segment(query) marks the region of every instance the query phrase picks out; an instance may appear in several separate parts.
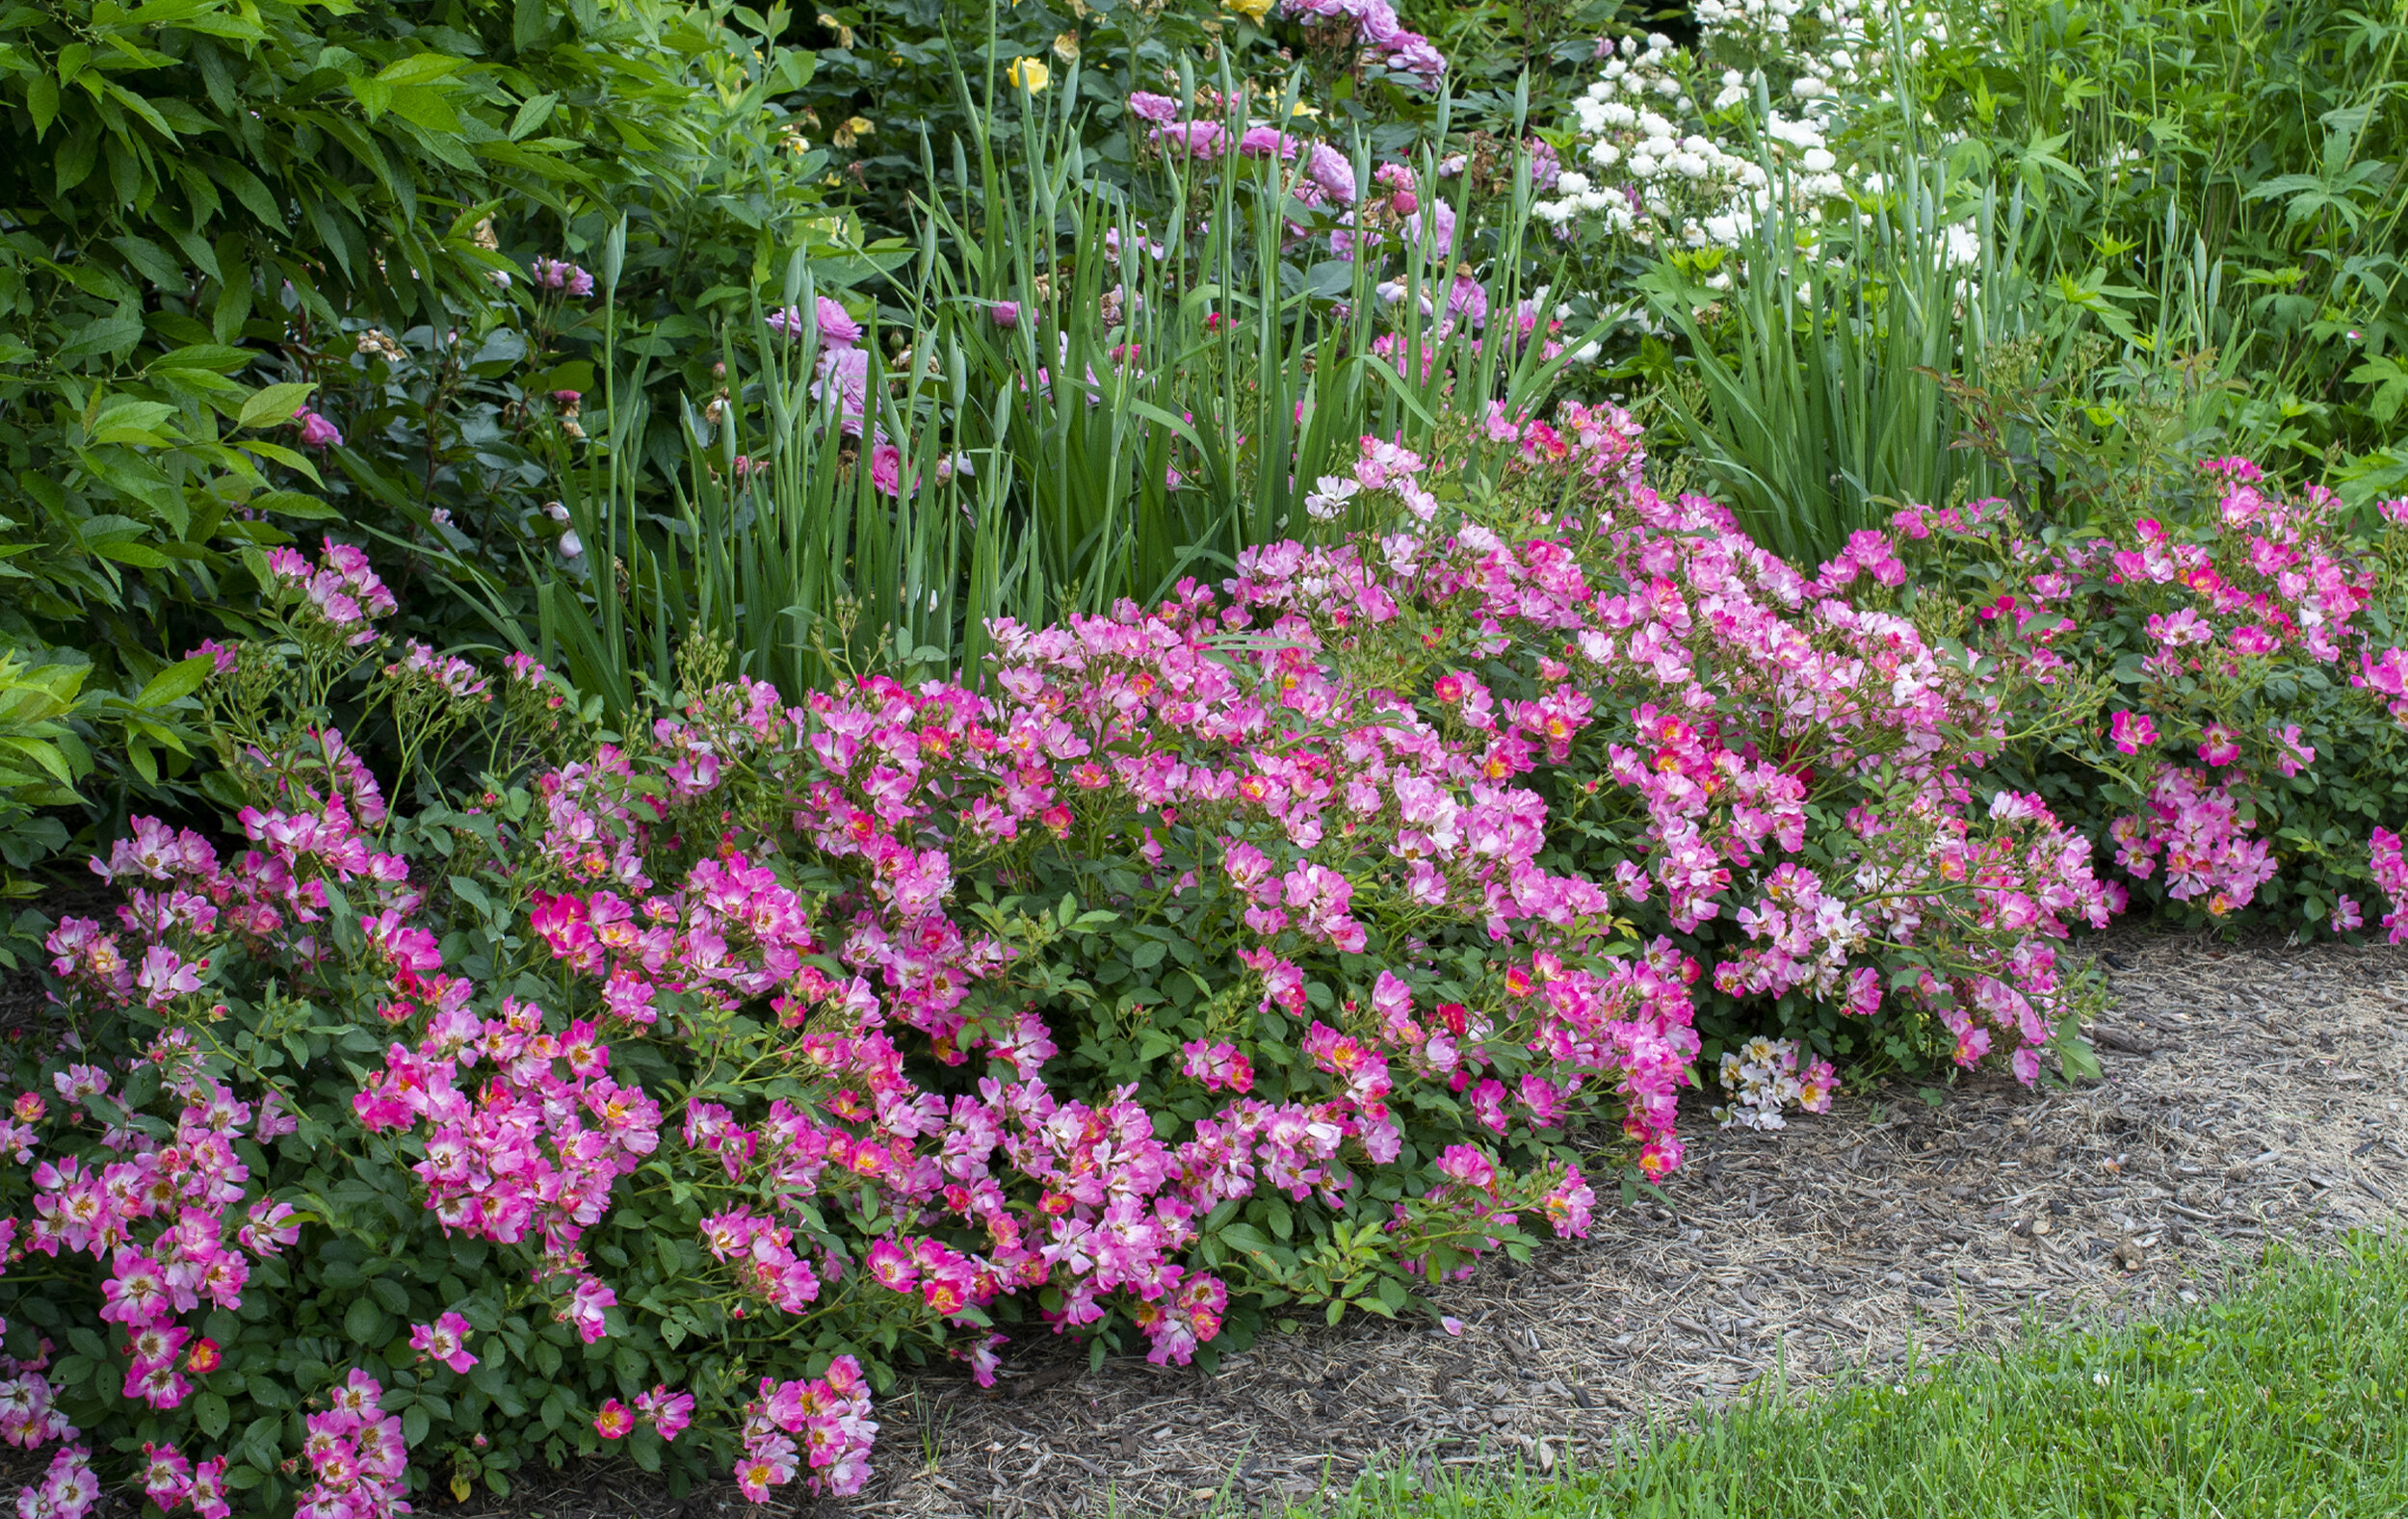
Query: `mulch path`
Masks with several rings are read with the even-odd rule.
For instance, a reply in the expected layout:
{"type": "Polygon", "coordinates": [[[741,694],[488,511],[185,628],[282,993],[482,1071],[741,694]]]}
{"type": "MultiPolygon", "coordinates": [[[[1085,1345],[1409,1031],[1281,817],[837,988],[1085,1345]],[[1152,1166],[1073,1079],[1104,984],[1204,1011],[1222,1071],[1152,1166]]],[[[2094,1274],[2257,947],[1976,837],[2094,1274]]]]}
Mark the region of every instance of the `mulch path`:
{"type": "MultiPolygon", "coordinates": [[[[962,1377],[926,1376],[882,1399],[875,1484],[851,1502],[789,1500],[778,1510],[848,1517],[1190,1515],[1306,1496],[1368,1467],[1535,1465],[1600,1455],[1632,1419],[1728,1399],[1781,1367],[1795,1386],[2011,1333],[2031,1319],[2120,1318],[2212,1291],[2228,1267],[2278,1238],[2312,1247],[2337,1230],[2395,1223],[2408,1206],[2408,951],[2326,944],[2305,949],[2125,931],[2086,943],[2111,966],[2116,1004],[2096,1033],[2107,1079],[2081,1089],[2032,1092],[1990,1077],[1956,1087],[1936,1110],[1908,1087],[1851,1096],[1780,1133],[1707,1132],[1666,1189],[1670,1204],[1602,1210],[1593,1239],[1546,1250],[1528,1268],[1496,1261],[1437,1296],[1463,1330],[1371,1323],[1275,1334],[1209,1375],[1126,1358],[1091,1372],[1076,1348],[1038,1335],[990,1393],[962,1377]]],[[[749,1506],[723,1485],[678,1502],[598,1469],[509,1505],[512,1516],[738,1515],[749,1506]]]]}

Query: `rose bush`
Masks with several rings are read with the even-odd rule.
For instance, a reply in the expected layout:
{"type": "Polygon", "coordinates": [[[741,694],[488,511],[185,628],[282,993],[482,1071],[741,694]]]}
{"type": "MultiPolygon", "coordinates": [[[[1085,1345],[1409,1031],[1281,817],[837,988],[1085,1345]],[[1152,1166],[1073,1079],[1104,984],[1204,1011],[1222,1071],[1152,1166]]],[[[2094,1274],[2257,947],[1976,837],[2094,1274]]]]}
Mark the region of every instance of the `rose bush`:
{"type": "Polygon", "coordinates": [[[2368,842],[2408,803],[2402,727],[2408,720],[2408,655],[2394,644],[2403,627],[2401,529],[2408,502],[2387,502],[2363,517],[2318,488],[2293,499],[2247,459],[2215,458],[2199,465],[2196,485],[2167,494],[2157,516],[2102,521],[2080,533],[2037,528],[2001,501],[1901,513],[1891,534],[1859,535],[1913,564],[1914,601],[1986,656],[2024,671],[2033,718],[2044,705],[2057,717],[2028,725],[2037,741],[2004,750],[2002,773],[2013,776],[2112,854],[2115,878],[2159,916],[2185,924],[2268,922],[2304,934],[2358,931],[2378,893],[2391,894],[2368,842]]]}
{"type": "Polygon", "coordinates": [[[413,1488],[506,1483],[517,1465],[615,1447],[681,1476],[732,1466],[746,1491],[859,1486],[877,1427],[869,1399],[903,1365],[949,1353],[990,1379],[1008,1325],[1078,1334],[1171,1363],[1213,1353],[1298,1304],[1394,1315],[1479,1254],[1586,1227],[1600,1175],[1636,1185],[1679,1164],[1678,1103],[1709,1036],[1732,1046],[1737,1122],[1828,1100],[1831,1056],[2009,1067],[2031,1081],[2085,1003],[2052,942],[2115,906],[2081,838],[1980,770],[2016,733],[2013,679],[1876,604],[1904,575],[1888,548],[1810,578],[1739,537],[1721,508],[1648,491],[1627,417],[1567,405],[1552,423],[1497,415],[1445,470],[1378,438],[1319,487],[1328,537],[1248,551],[1227,583],[1049,629],[997,628],[998,659],[979,686],[867,677],[794,708],[690,647],[680,706],[614,735],[532,661],[493,674],[376,631],[392,598],[355,549],[260,558],[269,605],[203,689],[225,773],[247,790],[238,850],[147,820],[100,867],[128,890],[115,925],[70,918],[50,933],[58,1019],[18,1052],[6,1197],[7,1438],[54,1454],[28,1511],[80,1515],[96,1479],[140,1470],[161,1507],[387,1513],[413,1488]],[[389,720],[401,761],[389,793],[344,736],[389,720]],[[487,777],[471,797],[439,788],[466,763],[487,777]]]}

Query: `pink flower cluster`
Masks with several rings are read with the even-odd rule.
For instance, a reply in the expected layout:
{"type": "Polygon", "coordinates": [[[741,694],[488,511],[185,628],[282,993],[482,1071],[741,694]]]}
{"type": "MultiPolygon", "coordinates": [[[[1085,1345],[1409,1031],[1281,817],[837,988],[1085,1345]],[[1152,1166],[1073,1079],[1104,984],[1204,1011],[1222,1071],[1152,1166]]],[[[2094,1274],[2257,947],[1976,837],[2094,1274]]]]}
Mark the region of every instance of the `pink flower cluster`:
{"type": "Polygon", "coordinates": [[[329,1390],[327,1410],[307,1415],[301,1455],[314,1480],[301,1495],[295,1509],[296,1519],[381,1519],[409,1513],[407,1475],[408,1452],[399,1416],[381,1412],[382,1386],[364,1372],[354,1369],[344,1382],[329,1390]]]}
{"type": "Polygon", "coordinates": [[[590,273],[565,260],[538,255],[530,266],[534,284],[537,289],[549,292],[559,292],[575,299],[586,299],[593,293],[594,283],[590,273]]]}
{"type": "MultiPolygon", "coordinates": [[[[1636,901],[1659,889],[1669,926],[1688,933],[1725,914],[1753,942],[1714,967],[1714,984],[1733,995],[1777,997],[1796,989],[1860,1016],[1880,1009],[1885,965],[1901,950],[1939,959],[1909,993],[1957,1034],[1956,1057],[1970,1065],[1989,1050],[1989,1028],[2009,1034],[2018,1075],[2034,1079],[2042,1046],[2072,1007],[2049,943],[2076,921],[2103,924],[2121,899],[2090,877],[2087,843],[2059,826],[2034,799],[2002,795],[1977,815],[1966,774],[2001,738],[1996,703],[1898,616],[1853,606],[1841,593],[1863,568],[1883,586],[1897,579],[1894,555],[1869,538],[1814,583],[1746,540],[1722,511],[1698,498],[1663,503],[1632,479],[1637,454],[1620,415],[1567,406],[1554,424],[1500,422],[1517,468],[1571,471],[1591,483],[1593,517],[1517,545],[1467,525],[1453,548],[1481,556],[1468,564],[1418,561],[1402,539],[1382,546],[1390,567],[1425,575],[1423,597],[1468,595],[1489,657],[1509,646],[1526,650],[1540,695],[1505,705],[1467,669],[1438,676],[1431,693],[1486,743],[1494,773],[1567,761],[1573,742],[1607,707],[1628,715],[1605,736],[1602,773],[1643,808],[1645,851],[1615,866],[1615,890],[1636,901]],[[1846,809],[1845,891],[1790,855],[1806,844],[1806,801],[1837,785],[1861,792],[1885,772],[1895,791],[1846,809]]],[[[1403,596],[1350,592],[1358,563],[1350,545],[1294,574],[1295,606],[1332,606],[1331,621],[1384,620],[1403,596]]]]}
{"type": "MultiPolygon", "coordinates": [[[[250,1192],[250,1172],[233,1146],[239,1139],[268,1143],[295,1130],[294,1118],[276,1103],[249,1104],[201,1072],[189,1034],[172,1030],[155,1040],[142,1062],[156,1068],[162,1088],[181,1105],[171,1135],[164,1140],[129,1125],[110,1128],[104,1147],[118,1157],[98,1165],[65,1149],[83,1104],[109,1091],[110,1076],[95,1065],[70,1065],[53,1080],[64,1110],[55,1116],[39,1092],[20,1093],[0,1139],[29,1169],[34,1194],[30,1219],[0,1219],[0,1239],[11,1253],[91,1255],[104,1270],[96,1318],[122,1333],[126,1367],[121,1395],[158,1410],[176,1409],[195,1390],[189,1376],[215,1369],[220,1349],[177,1320],[196,1310],[237,1308],[254,1265],[299,1239],[292,1209],[250,1192]],[[34,1158],[52,1134],[63,1151],[55,1160],[34,1158]]],[[[54,1406],[46,1350],[34,1362],[0,1359],[0,1437],[28,1450],[78,1436],[54,1406]]],[[[229,1511],[218,1481],[223,1459],[192,1466],[174,1451],[152,1448],[153,1497],[168,1508],[189,1497],[203,1519],[222,1519],[229,1511]]],[[[61,1451],[43,1482],[20,1494],[20,1511],[71,1518],[88,1511],[97,1491],[80,1446],[61,1451]]],[[[102,941],[87,919],[53,935],[53,954],[90,957],[102,941]]],[[[137,908],[121,912],[133,928],[137,908]]]]}
{"type": "Polygon", "coordinates": [[[324,545],[320,566],[313,568],[302,555],[287,546],[269,550],[266,563],[275,585],[269,589],[303,599],[324,624],[346,634],[355,647],[374,641],[376,635],[369,621],[393,613],[397,604],[359,549],[329,540],[324,545]]]}
{"type": "Polygon", "coordinates": [[[571,1022],[561,1034],[546,1031],[542,1008],[504,997],[497,1017],[481,1019],[464,1005],[472,987],[457,977],[419,981],[416,963],[400,963],[395,978],[410,977],[409,992],[428,1007],[426,1034],[414,1049],[396,1042],[382,1069],[370,1074],[353,1104],[361,1123],[372,1134],[418,1124],[425,1157],[412,1167],[428,1187],[428,1204],[445,1227],[507,1244],[534,1237],[544,1252],[540,1276],[555,1290],[559,1313],[589,1344],[603,1337],[615,1294],[586,1270],[576,1241],[609,1210],[612,1183],[634,1170],[659,1144],[660,1108],[646,1092],[609,1078],[609,1050],[592,1022],[571,1022]],[[472,1098],[455,1084],[483,1061],[493,1070],[472,1098]]]}
{"type": "MultiPolygon", "coordinates": [[[[2120,535],[2041,543],[2017,537],[2002,502],[1976,503],[1962,511],[1899,512],[1897,539],[1925,540],[1923,555],[1946,567],[1969,548],[1988,561],[2002,555],[2014,568],[2013,589],[1982,610],[1993,646],[2051,702],[2077,672],[2136,654],[2138,699],[2107,715],[2106,748],[2134,764],[2118,773],[2143,805],[2106,823],[2119,867],[2135,881],[2160,881],[2164,896],[2220,918],[2251,905],[2283,869],[2277,840],[2260,823],[2281,813],[2288,781],[2311,771],[2318,757],[2297,721],[2239,721],[2275,679],[2290,690],[2354,686],[2408,725],[2408,651],[2381,645],[2364,613],[2379,588],[2378,572],[2365,552],[2344,542],[2341,502],[2319,488],[2289,501],[2247,460],[2225,458],[2200,465],[2213,506],[2183,523],[2144,517],[2120,535]],[[2113,641],[2127,625],[2138,636],[2130,652],[2113,641]]],[[[2329,917],[2336,932],[2360,923],[2357,903],[2341,897],[2329,917]]]]}
{"type": "Polygon", "coordinates": [[[1326,39],[1328,45],[1359,47],[1361,60],[1412,78],[1423,88],[1433,88],[1447,71],[1448,60],[1425,37],[1402,26],[1390,0],[1285,0],[1282,13],[1302,19],[1309,34],[1326,39]]]}
{"type": "MultiPolygon", "coordinates": [[[[2378,825],[2370,832],[2369,866],[2377,886],[2393,905],[2380,922],[2393,944],[2408,943],[2408,857],[2404,857],[2401,837],[2378,825]]],[[[2338,920],[2344,912],[2351,921],[2345,927],[2358,928],[2361,913],[2357,904],[2345,898],[2336,913],[2336,931],[2343,927],[2338,920]]]]}
{"type": "Polygon", "coordinates": [[[844,1496],[858,1492],[870,1474],[868,1454],[878,1426],[870,1416],[869,1389],[858,1363],[851,1355],[839,1355],[820,1377],[773,1383],[764,1377],[758,1401],[747,1406],[742,1431],[744,1453],[735,1470],[740,1489],[754,1503],[767,1503],[772,1490],[807,1472],[812,1488],[844,1496]]]}

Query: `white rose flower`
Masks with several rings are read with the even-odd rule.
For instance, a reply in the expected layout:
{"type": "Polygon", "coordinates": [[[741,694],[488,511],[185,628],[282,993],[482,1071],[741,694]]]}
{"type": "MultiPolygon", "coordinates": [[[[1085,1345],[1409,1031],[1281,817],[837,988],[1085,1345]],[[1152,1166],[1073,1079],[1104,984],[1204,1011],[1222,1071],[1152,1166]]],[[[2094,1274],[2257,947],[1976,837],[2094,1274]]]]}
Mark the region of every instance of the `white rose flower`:
{"type": "Polygon", "coordinates": [[[1305,497],[1307,513],[1319,520],[1334,520],[1344,514],[1347,502],[1360,490],[1360,483],[1349,477],[1324,476],[1317,481],[1318,489],[1305,497]]]}
{"type": "Polygon", "coordinates": [[[1818,146],[1808,149],[1802,156],[1801,162],[1806,170],[1813,173],[1820,174],[1828,171],[1836,166],[1836,157],[1825,148],[1818,146]]]}

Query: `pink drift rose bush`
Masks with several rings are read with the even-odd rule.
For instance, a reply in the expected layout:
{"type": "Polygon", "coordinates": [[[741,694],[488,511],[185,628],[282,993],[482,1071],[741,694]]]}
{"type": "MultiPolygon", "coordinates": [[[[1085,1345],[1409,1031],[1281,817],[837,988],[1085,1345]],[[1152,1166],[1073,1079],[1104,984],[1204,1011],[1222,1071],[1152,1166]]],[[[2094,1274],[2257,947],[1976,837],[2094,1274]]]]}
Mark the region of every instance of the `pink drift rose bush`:
{"type": "Polygon", "coordinates": [[[2161,515],[2071,532],[2034,530],[1997,500],[1943,511],[1904,511],[1889,534],[1860,534],[1865,552],[1912,563],[1921,616],[1940,616],[1974,648],[2022,672],[2028,740],[2002,754],[2002,776],[2032,790],[2101,844],[2120,884],[2160,915],[2189,926],[2269,922],[2302,934],[2355,932],[2384,912],[2383,928],[2401,942],[2396,883],[2387,877],[2381,820],[2397,820],[2408,801],[2408,651],[2397,647],[2408,614],[2396,588],[2408,583],[2408,502],[2388,502],[2361,518],[2320,488],[2290,498],[2248,460],[2223,458],[2199,464],[2195,488],[2161,503],[2161,515]]]}
{"type": "Polygon", "coordinates": [[[2026,1081],[2065,1059],[2087,988],[2056,961],[2055,941],[2114,906],[2075,837],[2031,797],[1976,784],[2012,731],[1998,673],[1749,546],[1710,503],[1654,496],[1625,416],[1569,406],[1553,424],[1496,416],[1453,470],[1369,438],[1341,487],[1359,531],[1248,552],[1229,583],[1044,630],[1002,624],[979,684],[866,679],[792,707],[697,644],[676,706],[615,735],[585,726],[569,692],[523,657],[492,676],[377,632],[383,589],[353,549],[261,557],[258,635],[218,655],[206,693],[240,841],[143,821],[97,869],[126,890],[114,920],[67,918],[50,936],[58,1015],[18,1056],[5,1188],[8,1438],[56,1462],[30,1503],[80,1514],[94,1477],[141,1476],[164,1507],[382,1515],[424,1487],[506,1486],[519,1464],[611,1449],[678,1477],[731,1472],[748,1494],[857,1491],[871,1471],[877,1394],[903,1366],[951,1356],[989,1382],[1010,1332],[1072,1334],[1174,1365],[1247,1343],[1269,1313],[1408,1313],[1421,1287],[1590,1223],[1600,1178],[1630,1188],[1680,1164],[1679,1098],[1727,1042],[1748,1121],[1828,1101],[1832,1054],[2005,1065],[2026,1081]],[[381,781],[334,720],[394,732],[381,781]],[[473,796],[440,789],[466,762],[486,775],[473,796]]]}

